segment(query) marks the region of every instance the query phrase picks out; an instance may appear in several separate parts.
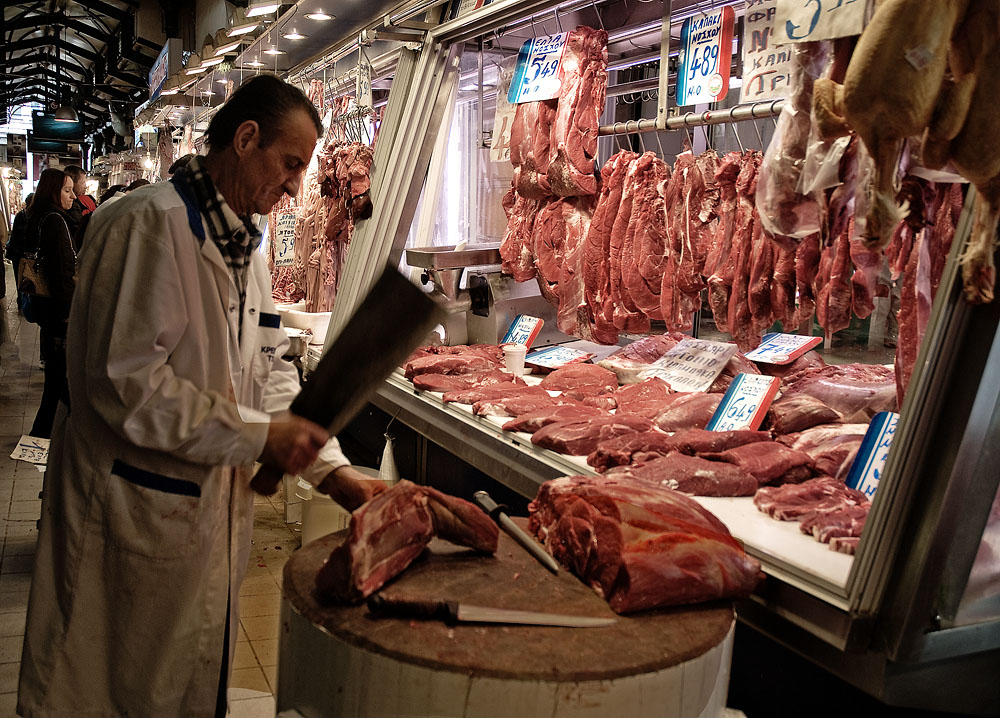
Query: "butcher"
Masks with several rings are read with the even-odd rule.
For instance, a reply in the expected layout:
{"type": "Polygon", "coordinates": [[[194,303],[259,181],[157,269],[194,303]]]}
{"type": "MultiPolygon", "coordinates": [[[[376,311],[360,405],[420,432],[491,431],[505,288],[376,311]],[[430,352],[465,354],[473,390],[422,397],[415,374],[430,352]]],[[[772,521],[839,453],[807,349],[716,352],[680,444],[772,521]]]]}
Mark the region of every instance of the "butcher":
{"type": "Polygon", "coordinates": [[[352,510],[376,492],[350,464],[325,429],[286,411],[299,389],[295,368],[281,358],[289,344],[272,300],[269,272],[258,250],[260,235],[249,217],[266,214],[286,193],[295,196],[322,126],[316,111],[299,89],[265,74],[246,81],[213,118],[207,131],[208,152],[165,181],[131,194],[94,216],[81,254],[67,340],[69,395],[57,414],[49,455],[19,683],[18,712],[26,718],[65,716],[224,716],[239,616],[238,591],[248,562],[253,519],[253,495],[249,485],[256,460],[299,474],[352,510]]]}

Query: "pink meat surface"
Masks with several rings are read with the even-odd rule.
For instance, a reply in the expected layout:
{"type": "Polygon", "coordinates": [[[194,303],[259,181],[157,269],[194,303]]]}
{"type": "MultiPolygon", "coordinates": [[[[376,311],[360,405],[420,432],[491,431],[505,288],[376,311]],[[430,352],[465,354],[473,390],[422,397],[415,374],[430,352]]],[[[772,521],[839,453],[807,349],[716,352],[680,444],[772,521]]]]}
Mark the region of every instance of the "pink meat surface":
{"type": "Polygon", "coordinates": [[[444,402],[454,402],[468,404],[472,404],[483,401],[515,396],[527,396],[548,397],[547,392],[537,386],[530,386],[500,384],[463,390],[446,392],[442,397],[444,402]]]}
{"type": "Polygon", "coordinates": [[[624,466],[611,469],[604,476],[616,478],[626,478],[655,484],[696,496],[753,496],[759,485],[757,479],[739,467],[725,462],[708,460],[675,452],[635,466],[624,466]]]}
{"type": "Polygon", "coordinates": [[[649,419],[654,419],[664,408],[669,396],[673,393],[667,383],[659,377],[654,377],[635,384],[631,384],[618,388],[614,393],[615,408],[618,414],[627,414],[639,416],[649,419]]]}
{"type": "Polygon", "coordinates": [[[653,423],[640,417],[595,416],[591,418],[550,423],[532,434],[532,443],[559,453],[574,455],[586,455],[592,452],[600,442],[625,434],[652,430],[653,423]]]}
{"type": "Polygon", "coordinates": [[[759,510],[778,520],[786,521],[797,520],[809,513],[820,508],[832,508],[842,505],[860,505],[868,501],[863,493],[847,487],[844,482],[824,475],[798,484],[789,484],[772,487],[761,487],[754,496],[754,503],[759,510]]]}
{"type": "Polygon", "coordinates": [[[676,399],[656,417],[655,422],[662,431],[679,431],[687,429],[704,429],[712,418],[722,399],[722,395],[718,393],[712,394],[695,392],[676,395],[676,399]]]}
{"type": "Polygon", "coordinates": [[[815,397],[842,415],[845,422],[868,421],[879,411],[897,411],[896,385],[893,370],[879,365],[857,364],[829,365],[828,366],[802,375],[785,389],[784,396],[790,396],[806,394],[815,397]]]}
{"type": "Polygon", "coordinates": [[[584,386],[595,386],[607,391],[617,390],[618,384],[616,375],[612,372],[599,366],[591,364],[571,364],[555,370],[542,379],[540,386],[549,391],[571,391],[578,390],[584,386]]]}
{"type": "Polygon", "coordinates": [[[603,443],[588,456],[588,463],[599,471],[605,471],[611,467],[642,463],[673,452],[679,452],[690,455],[713,452],[720,452],[749,443],[770,440],[769,432],[744,430],[716,432],[699,429],[691,429],[670,434],[659,431],[653,431],[619,437],[603,443]]]}
{"type": "Polygon", "coordinates": [[[549,406],[518,415],[503,425],[503,430],[533,433],[552,423],[563,422],[584,421],[592,417],[604,416],[608,413],[593,407],[575,403],[549,406]]]}
{"type": "Polygon", "coordinates": [[[768,419],[770,427],[776,434],[788,434],[797,432],[823,424],[836,423],[841,420],[840,414],[816,398],[805,394],[800,395],[783,396],[772,404],[768,412],[768,419]]]}
{"type": "Polygon", "coordinates": [[[633,384],[643,380],[642,373],[649,369],[649,365],[659,359],[678,343],[689,336],[677,332],[672,332],[662,335],[651,335],[635,341],[616,351],[596,364],[612,371],[617,375],[619,384],[633,384]]]}
{"type": "Polygon", "coordinates": [[[468,374],[435,374],[431,373],[419,374],[413,377],[414,387],[419,390],[442,392],[455,391],[498,384],[510,384],[525,385],[523,379],[496,369],[468,374]]]}
{"type": "Polygon", "coordinates": [[[812,474],[813,462],[809,455],[775,442],[755,442],[717,453],[703,453],[704,458],[728,462],[737,465],[756,478],[760,485],[771,483],[798,483],[810,478],[812,474]]]}

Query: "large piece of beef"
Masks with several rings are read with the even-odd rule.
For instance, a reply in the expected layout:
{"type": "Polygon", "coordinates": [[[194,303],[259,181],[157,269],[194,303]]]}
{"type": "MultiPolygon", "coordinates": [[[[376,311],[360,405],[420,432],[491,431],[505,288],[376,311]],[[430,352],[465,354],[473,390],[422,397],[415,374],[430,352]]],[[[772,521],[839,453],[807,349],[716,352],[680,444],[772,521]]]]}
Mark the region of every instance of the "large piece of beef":
{"type": "Polygon", "coordinates": [[[762,362],[757,364],[760,373],[781,378],[783,385],[788,385],[795,381],[802,373],[816,369],[821,369],[826,366],[826,362],[819,353],[813,350],[806,353],[786,365],[770,364],[762,362]]]}
{"type": "Polygon", "coordinates": [[[787,328],[789,330],[799,329],[805,325],[811,331],[812,323],[816,308],[816,296],[815,285],[821,259],[821,241],[819,233],[815,233],[801,240],[796,249],[795,264],[796,291],[798,302],[798,307],[787,328]]]}
{"type": "Polygon", "coordinates": [[[508,221],[506,229],[500,245],[501,267],[503,272],[512,276],[518,282],[528,281],[536,276],[534,260],[534,249],[532,239],[534,222],[540,208],[540,200],[521,196],[512,187],[503,200],[503,205],[508,221]]]}
{"type": "Polygon", "coordinates": [[[518,415],[503,425],[503,429],[509,431],[520,431],[534,434],[543,427],[556,422],[572,422],[585,421],[593,417],[606,416],[607,412],[593,407],[575,403],[570,404],[561,404],[545,407],[518,415]]]}
{"type": "Polygon", "coordinates": [[[675,400],[655,418],[655,423],[662,431],[679,431],[687,429],[704,429],[712,418],[721,402],[723,395],[718,393],[693,392],[677,394],[675,400]]]}
{"type": "Polygon", "coordinates": [[[582,363],[570,364],[555,370],[543,378],[540,384],[541,388],[551,391],[591,393],[600,393],[604,391],[614,391],[618,386],[617,376],[612,371],[597,365],[582,363]],[[592,392],[586,387],[593,387],[592,392]]]}
{"type": "Polygon", "coordinates": [[[783,396],[772,404],[768,412],[768,419],[770,427],[776,434],[789,434],[801,431],[822,424],[835,423],[841,420],[840,414],[816,398],[806,394],[783,396]]]}
{"type": "Polygon", "coordinates": [[[442,397],[443,401],[447,403],[453,402],[473,405],[478,402],[516,396],[550,397],[546,391],[537,386],[530,386],[510,384],[498,384],[488,386],[445,392],[442,397]]]}
{"type": "Polygon", "coordinates": [[[419,390],[442,392],[456,391],[497,384],[510,384],[525,385],[523,379],[496,369],[468,374],[443,374],[429,373],[419,374],[413,377],[414,387],[419,390]]]}
{"type": "Polygon", "coordinates": [[[850,325],[853,299],[853,293],[850,282],[853,271],[850,252],[850,238],[853,233],[853,221],[846,230],[834,238],[832,245],[822,250],[819,267],[814,285],[816,300],[816,318],[828,337],[850,325]]]}
{"type": "Polygon", "coordinates": [[[618,378],[618,383],[623,385],[638,383],[644,379],[643,373],[649,369],[649,365],[662,357],[679,342],[690,337],[678,332],[671,332],[661,335],[651,335],[635,341],[616,351],[596,364],[614,372],[618,378]]]}
{"type": "Polygon", "coordinates": [[[603,441],[625,434],[653,430],[653,423],[640,417],[622,416],[612,416],[598,416],[581,420],[556,422],[547,425],[534,433],[531,440],[535,445],[565,454],[574,455],[588,455],[603,441]]]}
{"type": "Polygon", "coordinates": [[[489,358],[475,354],[451,354],[449,355],[432,355],[419,358],[407,363],[404,372],[406,378],[411,379],[422,374],[479,374],[497,367],[497,363],[489,358]]]}
{"type": "Polygon", "coordinates": [[[815,510],[835,508],[841,506],[865,504],[867,500],[863,493],[847,487],[844,482],[830,477],[818,477],[799,484],[791,484],[773,487],[761,487],[754,496],[754,503],[761,511],[778,520],[786,521],[797,520],[815,510]]]}
{"type": "Polygon", "coordinates": [[[335,549],[317,575],[316,582],[319,593],[343,601],[358,601],[370,595],[401,572],[419,555],[434,536],[487,553],[495,553],[498,540],[498,526],[475,505],[432,488],[402,480],[352,513],[346,541],[335,549]]]}
{"type": "Polygon", "coordinates": [[[526,394],[522,392],[510,395],[489,397],[475,401],[472,405],[474,414],[485,416],[507,416],[514,417],[541,409],[576,402],[559,397],[553,397],[536,393],[526,394]]]}
{"type": "Polygon", "coordinates": [[[550,138],[552,126],[556,114],[557,100],[552,100],[521,103],[517,105],[511,128],[511,161],[514,168],[513,184],[520,196],[540,200],[552,194],[547,175],[550,158],[550,138]]]}
{"type": "Polygon", "coordinates": [[[655,484],[696,496],[753,496],[759,485],[757,479],[739,467],[725,462],[714,461],[675,452],[638,465],[613,468],[604,475],[610,478],[626,478],[655,484]]]}
{"type": "Polygon", "coordinates": [[[779,442],[810,455],[814,462],[816,473],[831,476],[842,480],[846,479],[868,428],[868,424],[823,424],[792,434],[778,437],[779,442]]]}
{"type": "Polygon", "coordinates": [[[853,364],[831,365],[814,371],[802,373],[799,378],[784,389],[783,396],[791,396],[805,394],[815,397],[842,415],[845,422],[867,422],[879,411],[897,411],[895,378],[892,370],[882,366],[857,363],[853,364]]]}
{"type": "Polygon", "coordinates": [[[760,485],[771,483],[798,483],[810,478],[812,474],[813,462],[809,455],[775,442],[753,442],[717,453],[705,453],[702,457],[735,464],[756,478],[760,485]]]}
{"type": "Polygon", "coordinates": [[[631,384],[618,388],[614,393],[614,398],[616,413],[620,415],[626,414],[639,416],[650,419],[655,418],[664,408],[669,396],[673,393],[668,384],[662,378],[654,377],[635,384],[631,384]]]}
{"type": "MultiPolygon", "coordinates": [[[[745,167],[756,163],[755,153],[744,155],[737,153],[729,153],[723,159],[716,173],[716,180],[720,195],[718,212],[720,220],[713,245],[707,256],[704,271],[707,278],[709,304],[717,327],[720,331],[732,333],[729,327],[729,307],[736,269],[742,245],[748,241],[752,228],[749,223],[752,218],[752,208],[739,201],[737,186],[745,167]]],[[[745,179],[740,187],[746,188],[745,179]]]]}
{"type": "Polygon", "coordinates": [[[618,330],[634,333],[648,333],[650,329],[650,318],[640,311],[633,301],[624,282],[624,273],[628,271],[627,264],[631,257],[631,248],[628,243],[630,229],[634,240],[635,227],[630,227],[636,216],[632,210],[639,180],[636,160],[630,163],[625,177],[621,200],[616,218],[613,223],[609,247],[609,273],[610,293],[613,310],[613,323],[618,330]]]}
{"type": "Polygon", "coordinates": [[[666,222],[664,199],[658,187],[670,176],[670,168],[652,152],[646,152],[635,161],[631,170],[635,179],[630,186],[632,194],[632,213],[622,251],[621,262],[622,280],[624,287],[635,306],[650,319],[661,319],[660,306],[660,294],[663,275],[666,263],[666,222]]]}
{"type": "Polygon", "coordinates": [[[601,478],[571,477],[545,482],[529,507],[529,527],[555,558],[595,589],[618,614],[716,599],[748,596],[763,577],[759,564],[748,556],[719,520],[687,496],[665,488],[632,481],[601,478]]]}
{"type": "Polygon", "coordinates": [[[536,217],[532,232],[532,243],[538,284],[543,296],[556,307],[560,307],[559,282],[561,281],[568,248],[576,251],[577,245],[583,241],[590,224],[592,200],[586,197],[566,199],[552,199],[544,204],[536,217]]]}
{"type": "Polygon", "coordinates": [[[586,197],[570,203],[563,203],[565,236],[562,252],[563,259],[558,279],[557,326],[565,334],[590,340],[592,337],[589,314],[586,303],[585,290],[585,262],[586,238],[589,233],[594,202],[593,197],[586,197]]]}
{"type": "Polygon", "coordinates": [[[673,452],[678,452],[689,455],[723,451],[749,443],[770,440],[770,433],[763,431],[738,430],[717,432],[700,429],[691,429],[670,434],[659,431],[653,431],[623,436],[601,443],[588,457],[588,463],[602,473],[611,467],[632,464],[639,464],[673,452]]]}

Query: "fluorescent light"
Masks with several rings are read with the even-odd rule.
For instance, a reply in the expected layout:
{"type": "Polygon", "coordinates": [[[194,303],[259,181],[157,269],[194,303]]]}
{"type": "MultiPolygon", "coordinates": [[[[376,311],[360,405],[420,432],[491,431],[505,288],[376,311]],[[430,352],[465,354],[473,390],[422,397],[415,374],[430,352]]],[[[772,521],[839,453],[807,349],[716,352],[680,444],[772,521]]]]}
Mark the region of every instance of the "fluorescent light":
{"type": "Polygon", "coordinates": [[[227,84],[228,80],[224,78],[221,78],[215,81],[219,84],[223,84],[223,85],[227,84]]]}
{"type": "Polygon", "coordinates": [[[258,60],[260,59],[257,59],[246,63],[247,66],[256,68],[263,67],[266,65],[258,60]]]}
{"type": "Polygon", "coordinates": [[[222,46],[218,48],[214,54],[216,56],[220,56],[235,50],[242,44],[242,40],[239,39],[237,40],[222,46]]]}
{"type": "Polygon", "coordinates": [[[210,90],[206,90],[202,91],[202,94],[207,96],[211,96],[216,94],[214,91],[210,90]]]}
{"type": "Polygon", "coordinates": [[[280,3],[266,0],[262,2],[251,2],[248,7],[246,14],[247,18],[265,15],[273,13],[278,10],[280,3]]]}
{"type": "Polygon", "coordinates": [[[218,65],[225,61],[225,57],[213,57],[202,61],[201,68],[206,68],[218,65]]]}
{"type": "Polygon", "coordinates": [[[286,32],[281,35],[283,38],[291,40],[299,40],[306,39],[307,36],[298,32],[294,27],[290,32],[286,32]]]}
{"type": "Polygon", "coordinates": [[[324,21],[331,20],[335,18],[335,16],[328,14],[322,10],[317,10],[319,11],[304,14],[304,16],[309,19],[317,21],[324,21]]]}
{"type": "Polygon", "coordinates": [[[258,28],[261,23],[257,22],[249,23],[232,27],[226,34],[230,37],[235,37],[252,32],[258,28]]]}
{"type": "Polygon", "coordinates": [[[263,51],[264,54],[271,55],[281,55],[286,54],[285,52],[272,45],[269,49],[263,51]]]}
{"type": "Polygon", "coordinates": [[[188,68],[185,72],[187,76],[201,74],[205,68],[198,66],[192,68],[188,68]]]}

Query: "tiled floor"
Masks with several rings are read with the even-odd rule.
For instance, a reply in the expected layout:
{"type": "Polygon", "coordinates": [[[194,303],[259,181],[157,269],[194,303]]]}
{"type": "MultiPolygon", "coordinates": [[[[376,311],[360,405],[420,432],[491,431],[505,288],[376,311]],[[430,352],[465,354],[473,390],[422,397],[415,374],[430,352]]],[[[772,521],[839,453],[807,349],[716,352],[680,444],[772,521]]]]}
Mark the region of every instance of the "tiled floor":
{"type": "MultiPolygon", "coordinates": [[[[38,496],[42,486],[42,474],[32,465],[8,458],[22,433],[28,433],[41,395],[43,377],[39,364],[37,326],[22,320],[15,312],[4,310],[10,331],[9,341],[0,346],[0,708],[0,718],[15,717],[17,681],[27,602],[41,503],[38,496]]],[[[241,588],[241,621],[230,693],[233,718],[261,718],[275,715],[273,693],[276,683],[281,573],[285,563],[300,542],[284,521],[284,504],[282,498],[260,498],[256,502],[254,538],[246,581],[241,588]]]]}

